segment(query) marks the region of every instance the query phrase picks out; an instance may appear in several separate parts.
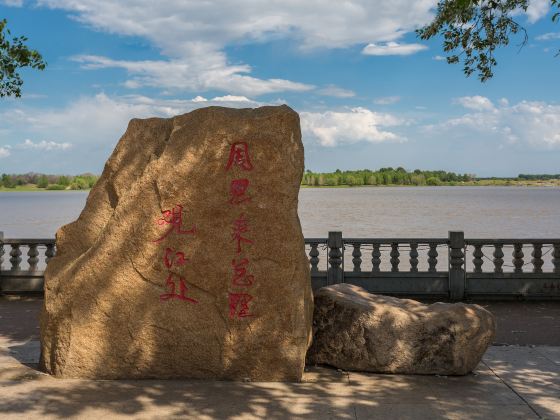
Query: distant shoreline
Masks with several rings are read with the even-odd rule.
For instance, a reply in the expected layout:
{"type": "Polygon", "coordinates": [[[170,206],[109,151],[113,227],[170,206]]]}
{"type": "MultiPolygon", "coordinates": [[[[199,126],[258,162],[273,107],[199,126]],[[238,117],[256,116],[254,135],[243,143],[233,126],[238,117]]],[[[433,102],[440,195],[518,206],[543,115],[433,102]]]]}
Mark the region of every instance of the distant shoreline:
{"type": "MultiPolygon", "coordinates": [[[[437,186],[425,185],[382,184],[380,185],[338,185],[334,186],[322,185],[316,185],[312,186],[308,185],[299,185],[303,189],[310,189],[315,188],[319,189],[332,188],[368,188],[407,187],[413,188],[424,187],[436,188],[439,187],[470,187],[474,186],[481,187],[537,187],[560,188],[560,180],[544,180],[540,181],[534,180],[529,181],[527,180],[522,181],[518,180],[481,180],[479,181],[473,181],[449,183],[443,183],[437,186]]],[[[0,193],[5,192],[46,192],[75,192],[79,191],[84,192],[88,192],[92,189],[52,189],[38,188],[34,186],[17,186],[13,188],[0,187],[0,193]]]]}
{"type": "Polygon", "coordinates": [[[546,181],[497,181],[475,181],[451,183],[443,183],[437,186],[429,185],[406,185],[402,184],[360,185],[353,186],[349,185],[338,185],[334,186],[322,185],[323,186],[317,185],[312,186],[306,185],[301,185],[301,188],[317,188],[321,189],[326,188],[376,188],[399,187],[408,187],[412,188],[425,187],[435,188],[442,187],[520,187],[537,187],[560,188],[560,180],[546,181]]]}
{"type": "Polygon", "coordinates": [[[84,192],[88,192],[92,189],[49,189],[33,187],[25,186],[17,186],[13,188],[0,187],[0,193],[3,192],[35,192],[39,193],[44,192],[76,192],[80,191],[84,192]]]}

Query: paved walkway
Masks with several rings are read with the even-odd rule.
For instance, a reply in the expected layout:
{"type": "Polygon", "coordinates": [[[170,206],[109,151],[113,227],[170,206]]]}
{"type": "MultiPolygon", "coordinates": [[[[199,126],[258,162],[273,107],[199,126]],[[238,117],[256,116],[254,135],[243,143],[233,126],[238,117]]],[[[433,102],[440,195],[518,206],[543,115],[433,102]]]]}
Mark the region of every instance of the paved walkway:
{"type": "Polygon", "coordinates": [[[67,418],[93,419],[126,417],[133,418],[248,418],[435,419],[526,419],[537,418],[560,419],[560,346],[543,345],[533,346],[508,345],[491,347],[474,373],[463,377],[384,375],[345,372],[324,368],[311,368],[306,372],[303,383],[253,383],[143,380],[139,381],[104,381],[55,379],[36,370],[39,353],[36,321],[37,303],[21,302],[16,306],[0,301],[0,418],[67,418]]]}

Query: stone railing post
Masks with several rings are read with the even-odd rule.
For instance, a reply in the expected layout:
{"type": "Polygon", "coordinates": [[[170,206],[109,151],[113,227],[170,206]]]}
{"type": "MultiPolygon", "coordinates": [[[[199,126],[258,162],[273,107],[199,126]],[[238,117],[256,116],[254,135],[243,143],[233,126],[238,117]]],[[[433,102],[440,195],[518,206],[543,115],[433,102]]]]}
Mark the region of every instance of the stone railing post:
{"type": "Polygon", "coordinates": [[[342,264],[343,258],[343,249],[342,232],[338,231],[328,232],[328,240],[327,244],[329,249],[328,258],[327,285],[331,285],[344,282],[343,276],[344,276],[342,264]]]}
{"type": "MultiPolygon", "coordinates": [[[[554,251],[552,255],[553,272],[557,274],[560,274],[560,243],[554,243],[553,246],[554,251]]],[[[1,241],[1,237],[0,235],[0,239],[1,241]]]]}
{"type": "Polygon", "coordinates": [[[464,258],[465,241],[464,240],[464,232],[458,231],[449,231],[449,287],[450,299],[453,301],[459,301],[465,298],[465,281],[464,258]]]}
{"type": "Polygon", "coordinates": [[[5,252],[4,249],[3,238],[4,240],[4,235],[2,231],[0,231],[0,274],[2,270],[2,266],[4,259],[3,257],[5,252]]]}

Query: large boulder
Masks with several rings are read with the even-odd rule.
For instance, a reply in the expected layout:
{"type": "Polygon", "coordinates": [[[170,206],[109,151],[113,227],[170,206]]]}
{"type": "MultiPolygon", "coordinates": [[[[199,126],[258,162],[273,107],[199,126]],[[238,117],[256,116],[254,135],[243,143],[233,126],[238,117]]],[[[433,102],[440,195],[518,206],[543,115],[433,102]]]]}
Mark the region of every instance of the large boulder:
{"type": "Polygon", "coordinates": [[[478,364],[495,334],[496,324],[492,314],[478,305],[438,303],[427,305],[411,300],[371,294],[360,287],[348,284],[339,284],[319,289],[315,295],[315,306],[313,326],[313,342],[308,353],[308,363],[329,365],[345,370],[385,373],[463,375],[473,370],[478,364]]]}
{"type": "Polygon", "coordinates": [[[169,119],[132,120],[105,167],[78,220],[57,231],[57,255],[49,263],[45,276],[45,302],[41,320],[41,365],[47,372],[62,377],[91,378],[192,378],[281,381],[300,381],[311,334],[312,298],[308,261],[304,249],[304,241],[297,213],[299,189],[304,162],[298,114],[286,106],[237,110],[213,106],[169,119]]]}

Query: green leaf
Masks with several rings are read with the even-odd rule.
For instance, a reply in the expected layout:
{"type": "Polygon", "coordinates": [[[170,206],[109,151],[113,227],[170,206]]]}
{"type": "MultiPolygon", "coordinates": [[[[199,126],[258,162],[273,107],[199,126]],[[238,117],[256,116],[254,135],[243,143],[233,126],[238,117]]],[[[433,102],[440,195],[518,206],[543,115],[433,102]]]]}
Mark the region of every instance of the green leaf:
{"type": "Polygon", "coordinates": [[[24,36],[16,37],[9,40],[8,38],[11,34],[7,27],[7,22],[5,18],[0,21],[0,97],[12,96],[21,97],[21,89],[23,82],[18,71],[21,68],[28,67],[40,70],[45,69],[46,63],[39,52],[29,48],[25,43],[29,40],[24,36]]]}

